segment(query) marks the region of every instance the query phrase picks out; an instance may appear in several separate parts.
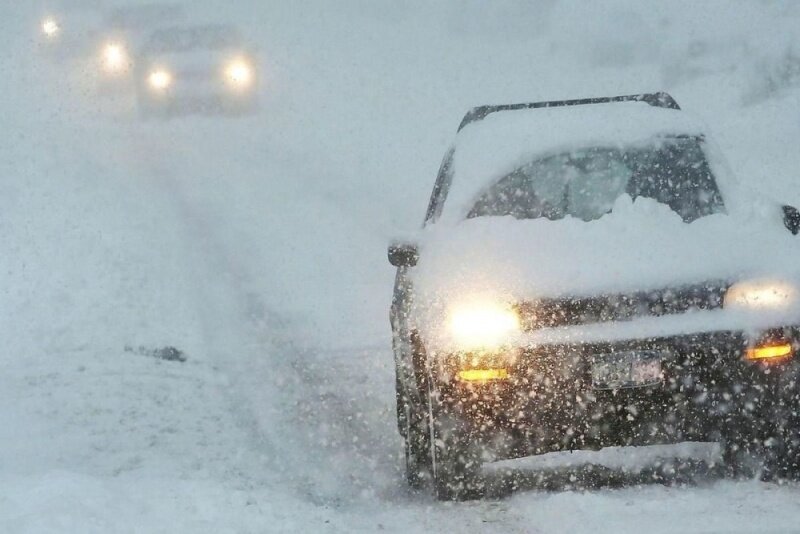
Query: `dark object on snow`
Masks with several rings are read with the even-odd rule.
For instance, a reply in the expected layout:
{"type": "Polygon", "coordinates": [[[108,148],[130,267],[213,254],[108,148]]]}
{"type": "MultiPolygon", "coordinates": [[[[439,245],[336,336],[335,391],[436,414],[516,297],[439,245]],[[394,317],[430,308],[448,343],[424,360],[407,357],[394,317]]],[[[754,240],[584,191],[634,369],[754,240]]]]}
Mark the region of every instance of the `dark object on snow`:
{"type": "Polygon", "coordinates": [[[786,227],[792,234],[797,235],[800,230],[800,211],[796,208],[792,206],[788,205],[784,205],[782,208],[784,216],[784,223],[786,227]]]}
{"type": "Polygon", "coordinates": [[[182,351],[172,346],[167,346],[154,349],[142,346],[134,348],[135,347],[126,346],[124,351],[136,353],[142,355],[148,356],[167,361],[185,362],[187,358],[186,354],[182,351]]]}
{"type": "Polygon", "coordinates": [[[181,351],[176,348],[171,346],[168,346],[157,349],[152,352],[152,356],[162,360],[171,361],[185,362],[187,358],[185,354],[181,351]]]}

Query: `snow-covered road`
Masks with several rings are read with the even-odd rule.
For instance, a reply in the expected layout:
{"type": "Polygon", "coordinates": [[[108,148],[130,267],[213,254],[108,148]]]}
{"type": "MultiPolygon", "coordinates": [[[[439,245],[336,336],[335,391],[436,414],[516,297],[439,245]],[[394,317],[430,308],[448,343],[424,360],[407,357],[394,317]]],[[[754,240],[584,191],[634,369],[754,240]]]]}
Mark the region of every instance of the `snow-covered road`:
{"type": "Polygon", "coordinates": [[[726,2],[638,7],[619,1],[592,8],[569,2],[434,3],[277,3],[204,1],[190,5],[197,21],[227,18],[258,42],[265,72],[261,113],[242,119],[202,117],[140,122],[125,99],[97,99],[78,60],[51,62],[32,42],[41,11],[20,5],[0,7],[0,127],[0,340],[0,532],[174,532],[415,531],[604,532],[800,532],[800,486],[722,480],[696,459],[715,460],[714,449],[688,446],[557,455],[506,463],[489,468],[490,498],[470,503],[436,503],[429,494],[408,492],[401,476],[401,443],[394,424],[394,383],[387,314],[393,273],[384,258],[387,239],[417,226],[442,153],[464,111],[474,104],[666,90],[709,124],[741,177],[776,198],[800,204],[800,153],[793,146],[800,133],[800,79],[792,70],[799,45],[800,10],[787,3],[748,4],[732,10],[726,2]],[[163,361],[137,349],[174,345],[187,352],[187,362],[163,361]]]}

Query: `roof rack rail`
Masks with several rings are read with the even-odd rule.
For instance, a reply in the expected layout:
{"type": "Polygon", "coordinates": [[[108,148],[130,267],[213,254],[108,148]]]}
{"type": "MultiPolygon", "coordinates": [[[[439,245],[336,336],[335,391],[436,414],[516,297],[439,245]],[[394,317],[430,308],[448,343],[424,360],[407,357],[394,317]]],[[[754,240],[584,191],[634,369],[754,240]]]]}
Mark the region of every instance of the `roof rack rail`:
{"type": "Polygon", "coordinates": [[[541,102],[498,105],[488,105],[475,107],[466,114],[460,124],[457,131],[461,130],[470,123],[480,121],[490,114],[499,111],[542,108],[618,102],[635,101],[642,101],[652,106],[677,110],[681,109],[672,96],[665,92],[650,93],[609,97],[603,97],[541,102]]]}

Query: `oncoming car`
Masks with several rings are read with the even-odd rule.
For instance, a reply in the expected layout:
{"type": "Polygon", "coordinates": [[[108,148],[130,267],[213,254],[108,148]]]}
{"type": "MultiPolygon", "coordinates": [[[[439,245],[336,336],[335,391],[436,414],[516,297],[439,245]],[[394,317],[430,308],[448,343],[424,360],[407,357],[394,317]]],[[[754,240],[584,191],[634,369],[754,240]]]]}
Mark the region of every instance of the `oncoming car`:
{"type": "Polygon", "coordinates": [[[181,4],[163,3],[148,3],[139,5],[117,7],[107,12],[97,32],[95,50],[96,71],[98,80],[98,90],[100,94],[115,93],[132,87],[130,77],[136,57],[137,51],[142,45],[143,38],[158,28],[170,23],[174,24],[185,18],[185,12],[181,4]]]}
{"type": "Polygon", "coordinates": [[[246,44],[236,28],[224,25],[199,26],[164,28],[153,33],[142,49],[135,67],[138,104],[143,115],[166,115],[190,113],[242,113],[255,110],[257,102],[257,87],[258,77],[255,54],[246,44]]]}
{"type": "Polygon", "coordinates": [[[465,498],[480,491],[480,466],[484,462],[556,451],[691,441],[719,442],[726,471],[735,475],[795,476],[798,472],[800,431],[796,351],[800,348],[800,302],[798,288],[800,214],[795,208],[762,198],[736,179],[705,132],[665,92],[606,98],[479,107],[468,113],[442,163],[421,231],[414,238],[389,245],[389,260],[397,269],[391,313],[396,374],[398,429],[405,440],[407,482],[416,487],[430,479],[439,499],[465,498]]]}

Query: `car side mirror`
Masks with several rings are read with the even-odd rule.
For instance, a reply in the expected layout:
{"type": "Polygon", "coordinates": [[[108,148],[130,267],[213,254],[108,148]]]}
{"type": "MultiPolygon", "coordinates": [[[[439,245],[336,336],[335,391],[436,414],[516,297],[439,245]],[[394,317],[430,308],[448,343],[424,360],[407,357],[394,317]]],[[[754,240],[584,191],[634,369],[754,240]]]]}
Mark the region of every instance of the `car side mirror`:
{"type": "Polygon", "coordinates": [[[792,206],[788,205],[782,206],[783,214],[783,220],[786,227],[792,234],[797,235],[800,230],[800,211],[796,208],[792,206]]]}
{"type": "Polygon", "coordinates": [[[417,263],[419,254],[417,245],[413,243],[403,242],[394,242],[388,246],[388,257],[390,264],[396,267],[414,267],[417,263]]]}

